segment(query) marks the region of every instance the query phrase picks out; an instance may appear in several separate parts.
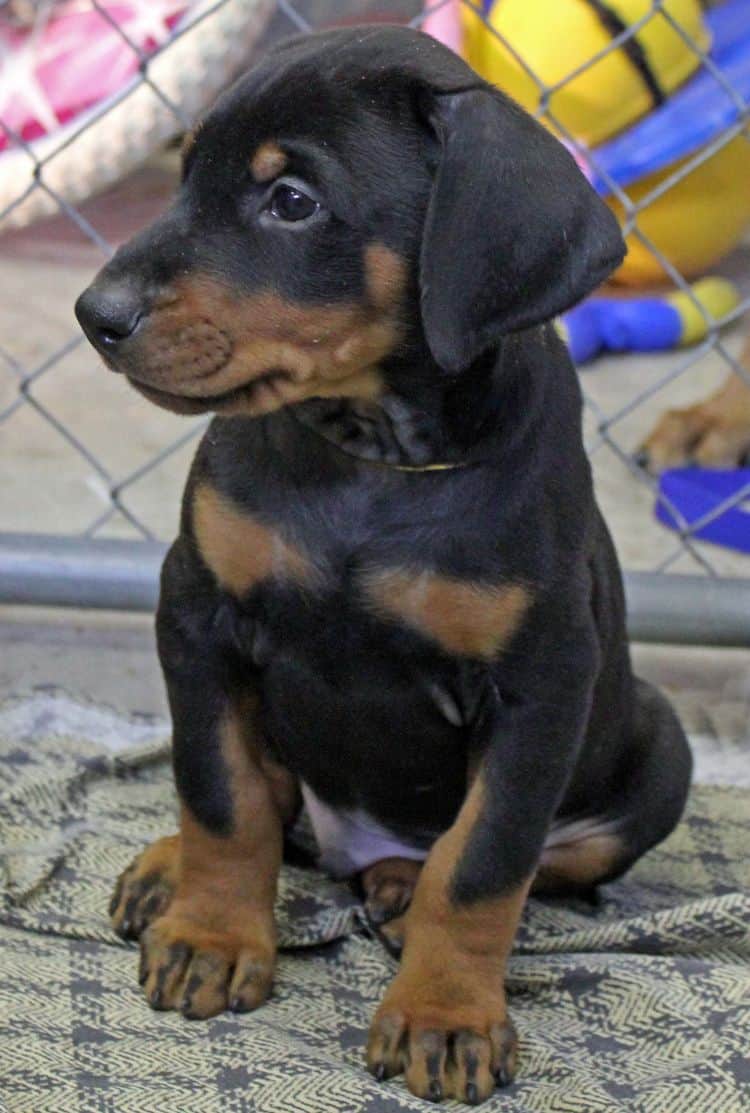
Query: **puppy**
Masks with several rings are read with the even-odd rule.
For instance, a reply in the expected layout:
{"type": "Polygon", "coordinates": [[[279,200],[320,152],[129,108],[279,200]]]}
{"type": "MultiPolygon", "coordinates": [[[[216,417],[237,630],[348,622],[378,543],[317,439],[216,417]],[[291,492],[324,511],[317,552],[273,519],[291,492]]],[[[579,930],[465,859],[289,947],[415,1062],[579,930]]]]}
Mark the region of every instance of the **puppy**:
{"type": "Polygon", "coordinates": [[[141,939],[141,981],[151,1005],[197,1017],[256,1008],[271,991],[275,954],[273,909],[285,827],[305,796],[326,869],[361,879],[370,913],[404,943],[400,969],[374,1017],[366,1051],[370,1071],[381,1080],[402,1071],[413,1094],[478,1103],[513,1077],[516,1041],[502,986],[505,965],[530,887],[574,892],[617,877],[675,826],[687,793],[691,758],[681,729],[664,697],[630,674],[618,563],[595,501],[581,435],[581,401],[575,371],[549,320],[598,285],[624,256],[618,225],[557,141],[444,47],[414,31],[383,27],[333,31],[278,46],[221,99],[185,147],[183,183],[171,210],[117,253],[76,304],[79,321],[106,363],[153,402],[181,413],[217,413],[198,451],[185,491],[181,530],[164,563],[157,623],[159,652],[171,706],[175,780],[181,804],[180,832],[149,847],[120,879],[111,905],[114,924],[124,936],[141,939]]]}

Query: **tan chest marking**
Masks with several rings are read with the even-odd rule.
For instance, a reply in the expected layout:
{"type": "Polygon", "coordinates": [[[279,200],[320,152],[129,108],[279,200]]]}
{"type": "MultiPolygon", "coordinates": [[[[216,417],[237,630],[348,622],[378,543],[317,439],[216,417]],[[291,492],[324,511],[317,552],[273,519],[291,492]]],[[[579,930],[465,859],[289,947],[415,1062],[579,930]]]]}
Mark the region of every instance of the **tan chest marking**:
{"type": "Polygon", "coordinates": [[[593,817],[587,820],[562,822],[557,826],[553,825],[546,838],[534,883],[534,890],[540,892],[558,892],[577,887],[594,885],[603,879],[625,860],[627,853],[625,842],[616,822],[603,820],[593,817]]]}
{"type": "Polygon", "coordinates": [[[527,587],[516,583],[488,586],[440,575],[427,571],[414,572],[402,569],[380,569],[371,571],[365,576],[364,589],[369,606],[381,617],[395,618],[435,640],[449,653],[462,656],[491,658],[506,647],[518,629],[532,599],[527,587]]]}
{"type": "Polygon", "coordinates": [[[271,527],[243,513],[206,483],[197,487],[193,501],[193,526],[195,538],[203,560],[222,587],[238,596],[245,594],[261,581],[269,579],[289,580],[310,586],[316,580],[316,570],[306,555],[285,540],[271,527]]]}

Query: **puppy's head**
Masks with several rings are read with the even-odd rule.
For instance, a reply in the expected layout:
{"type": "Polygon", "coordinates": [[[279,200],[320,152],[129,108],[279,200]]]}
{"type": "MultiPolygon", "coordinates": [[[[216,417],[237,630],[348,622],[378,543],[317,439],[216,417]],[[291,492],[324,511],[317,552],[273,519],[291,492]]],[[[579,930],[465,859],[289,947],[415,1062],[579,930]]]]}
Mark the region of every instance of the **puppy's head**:
{"type": "Polygon", "coordinates": [[[425,35],[394,27],[336,31],[294,40],[276,49],[222,97],[185,146],[183,183],[170,210],[120,250],[77,301],[76,313],[88,337],[112,368],[123,372],[148,398],[174,411],[260,414],[312,396],[378,397],[395,366],[426,345],[439,369],[457,375],[503,335],[553,317],[599,284],[622,258],[624,248],[615,220],[590,188],[564,148],[518,107],[478,78],[460,59],[425,35]]]}

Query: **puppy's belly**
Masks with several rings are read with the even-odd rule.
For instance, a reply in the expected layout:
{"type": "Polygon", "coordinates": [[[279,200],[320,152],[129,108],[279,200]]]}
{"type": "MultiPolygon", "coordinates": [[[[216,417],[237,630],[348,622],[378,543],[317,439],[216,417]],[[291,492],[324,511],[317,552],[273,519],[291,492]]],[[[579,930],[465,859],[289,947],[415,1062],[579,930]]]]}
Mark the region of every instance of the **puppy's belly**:
{"type": "Polygon", "coordinates": [[[467,735],[438,712],[433,701],[396,657],[392,671],[361,676],[361,661],[343,660],[337,684],[322,675],[316,663],[279,654],[263,672],[261,731],[272,755],[312,791],[321,807],[309,806],[321,846],[329,863],[342,852],[342,861],[352,860],[351,872],[380,857],[400,854],[403,847],[424,852],[453,821],[465,794],[467,765],[467,735]],[[381,851],[364,850],[376,836],[381,851]]]}
{"type": "Polygon", "coordinates": [[[319,865],[330,876],[340,879],[350,877],[383,858],[398,857],[421,861],[427,857],[429,845],[424,839],[408,843],[389,831],[364,811],[333,807],[325,803],[303,781],[302,794],[320,852],[319,865]]]}

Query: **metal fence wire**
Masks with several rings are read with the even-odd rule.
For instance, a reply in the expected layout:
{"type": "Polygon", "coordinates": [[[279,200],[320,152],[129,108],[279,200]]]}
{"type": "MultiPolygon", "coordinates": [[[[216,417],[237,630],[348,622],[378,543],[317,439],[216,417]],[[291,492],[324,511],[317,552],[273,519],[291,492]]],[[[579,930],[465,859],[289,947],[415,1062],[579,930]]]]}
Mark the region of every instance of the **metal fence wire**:
{"type": "MultiPolygon", "coordinates": [[[[180,490],[194,446],[206,423],[159,413],[100,368],[72,318],[72,302],[120,239],[134,231],[150,184],[166,199],[177,157],[152,157],[177,141],[222,87],[280,37],[338,24],[384,20],[419,27],[441,15],[463,20],[470,61],[484,58],[491,80],[493,51],[502,54],[529,106],[568,145],[591,178],[609,192],[632,247],[701,320],[703,337],[690,347],[634,357],[608,356],[580,370],[586,404],[585,433],[599,495],[627,569],[638,572],[653,609],[658,600],[652,589],[691,574],[731,584],[735,602],[727,607],[728,591],[710,596],[727,629],[750,571],[748,557],[697,538],[710,522],[745,512],[750,504],[750,479],[690,522],[636,457],[639,441],[667,408],[699,400],[731,373],[750,381],[738,354],[750,321],[750,248],[740,246],[717,269],[732,279],[738,292],[730,310],[715,316],[649,229],[648,215],[721,154],[750,142],[750,108],[709,31],[714,5],[687,0],[564,0],[598,19],[603,33],[583,59],[573,50],[568,72],[560,72],[568,47],[560,42],[552,69],[537,65],[539,50],[527,50],[529,35],[515,34],[524,7],[515,0],[441,0],[425,10],[409,0],[341,4],[331,0],[227,0],[173,3],[33,0],[7,0],[0,15],[21,44],[0,54],[0,112],[11,95],[36,105],[38,119],[52,112],[33,65],[30,39],[38,44],[52,20],[73,7],[90,10],[133,56],[130,76],[114,94],[41,140],[23,134],[12,111],[0,117],[0,284],[5,291],[0,322],[0,599],[97,603],[96,581],[110,585],[100,598],[126,606],[152,603],[154,561],[175,531],[180,490]],[[590,74],[608,88],[602,65],[612,58],[653,110],[668,96],[653,51],[668,39],[671,58],[693,82],[702,72],[725,97],[727,121],[696,150],[634,187],[621,184],[601,156],[601,136],[571,125],[565,99],[590,74]],[[654,506],[661,501],[678,528],[670,530],[654,521],[654,506]],[[50,590],[49,583],[60,571],[69,588],[50,590]]],[[[713,196],[715,219],[695,200],[695,222],[722,218],[722,198],[713,196]]],[[[719,190],[708,173],[706,190],[719,190]]],[[[543,20],[532,33],[543,38],[543,20]]],[[[744,47],[750,53],[750,25],[744,47]]]]}

